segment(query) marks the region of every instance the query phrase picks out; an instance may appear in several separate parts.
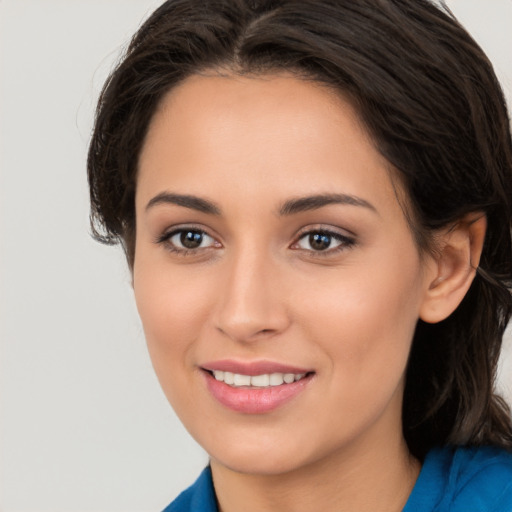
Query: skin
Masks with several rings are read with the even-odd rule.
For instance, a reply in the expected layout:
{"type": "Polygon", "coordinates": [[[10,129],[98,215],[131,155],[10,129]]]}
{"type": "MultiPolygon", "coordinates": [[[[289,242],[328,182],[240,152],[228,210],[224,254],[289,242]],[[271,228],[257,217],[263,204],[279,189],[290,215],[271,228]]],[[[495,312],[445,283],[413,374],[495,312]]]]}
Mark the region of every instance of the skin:
{"type": "Polygon", "coordinates": [[[469,240],[480,239],[468,221],[444,237],[445,259],[419,253],[396,195],[388,165],[375,148],[350,104],[324,87],[286,75],[250,77],[193,76],[166,95],[152,121],[140,156],[136,198],[137,234],[133,274],[135,295],[152,361],[165,394],[191,435],[208,451],[221,511],[402,510],[419,472],[419,463],[410,456],[402,435],[401,412],[405,370],[416,320],[438,321],[457,306],[473,276],[469,240]],[[242,361],[269,360],[314,370],[314,376],[298,396],[272,412],[257,415],[235,412],[218,403],[207,390],[201,365],[221,358],[242,361]],[[323,194],[349,195],[357,204],[331,204],[287,214],[279,211],[288,200],[323,194]],[[217,213],[198,211],[193,205],[161,200],[163,193],[198,197],[216,205],[217,213]],[[164,237],[179,228],[206,233],[198,249],[182,250],[179,236],[164,237]],[[310,245],[309,232],[333,232],[328,249],[320,251],[310,245]]]}

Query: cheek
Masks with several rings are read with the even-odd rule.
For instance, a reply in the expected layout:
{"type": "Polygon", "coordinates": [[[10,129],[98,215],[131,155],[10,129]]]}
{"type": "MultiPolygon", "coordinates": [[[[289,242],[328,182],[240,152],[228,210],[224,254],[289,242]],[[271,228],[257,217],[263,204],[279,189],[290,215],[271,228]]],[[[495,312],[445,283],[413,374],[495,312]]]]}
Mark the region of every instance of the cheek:
{"type": "Polygon", "coordinates": [[[137,307],[143,325],[149,352],[156,372],[160,379],[165,375],[177,376],[181,370],[190,366],[190,355],[193,349],[194,343],[200,336],[200,332],[204,325],[208,299],[208,295],[202,286],[200,280],[193,279],[185,272],[169,272],[157,264],[148,264],[141,258],[134,266],[134,290],[137,307]]]}
{"type": "Polygon", "coordinates": [[[301,316],[309,318],[309,337],[316,340],[329,356],[334,378],[333,389],[345,390],[347,399],[357,408],[361,400],[385,400],[398,385],[404,373],[417,320],[422,293],[420,265],[413,247],[410,256],[398,259],[394,254],[381,253],[378,262],[368,262],[363,271],[356,268],[350,268],[325,282],[325,286],[316,288],[314,296],[309,293],[307,302],[302,309],[301,316]]]}
{"type": "Polygon", "coordinates": [[[167,399],[177,413],[187,425],[198,421],[189,418],[190,404],[195,403],[197,399],[194,379],[196,372],[193,362],[196,342],[201,336],[200,332],[204,321],[204,290],[199,290],[194,280],[181,278],[179,273],[164,272],[161,266],[140,264],[134,268],[134,290],[137,307],[143,326],[148,350],[156,376],[167,399]]]}

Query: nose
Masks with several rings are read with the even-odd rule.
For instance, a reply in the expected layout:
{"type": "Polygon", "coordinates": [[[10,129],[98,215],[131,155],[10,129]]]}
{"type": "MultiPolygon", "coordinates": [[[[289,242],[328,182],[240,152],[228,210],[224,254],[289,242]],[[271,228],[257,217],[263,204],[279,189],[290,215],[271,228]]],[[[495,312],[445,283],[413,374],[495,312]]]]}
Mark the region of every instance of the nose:
{"type": "Polygon", "coordinates": [[[222,276],[222,283],[217,302],[217,312],[215,320],[216,328],[232,340],[239,342],[251,342],[263,339],[271,338],[285,331],[289,325],[290,319],[286,305],[286,294],[283,289],[282,274],[276,264],[269,255],[262,255],[248,249],[226,261],[225,271],[222,276]]]}

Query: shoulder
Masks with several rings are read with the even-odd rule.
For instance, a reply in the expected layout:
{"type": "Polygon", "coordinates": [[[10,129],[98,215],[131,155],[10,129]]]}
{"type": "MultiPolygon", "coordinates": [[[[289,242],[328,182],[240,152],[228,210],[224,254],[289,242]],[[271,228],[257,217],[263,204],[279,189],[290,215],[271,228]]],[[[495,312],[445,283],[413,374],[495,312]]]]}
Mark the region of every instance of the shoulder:
{"type": "Polygon", "coordinates": [[[448,447],[433,449],[427,456],[415,487],[403,512],[428,512],[432,511],[441,512],[512,512],[512,454],[499,448],[490,447],[448,447]]]}
{"type": "Polygon", "coordinates": [[[456,510],[471,509],[477,511],[505,511],[512,512],[512,454],[501,449],[493,447],[479,447],[477,448],[460,448],[456,450],[453,457],[452,468],[454,488],[453,505],[456,510]]]}
{"type": "Polygon", "coordinates": [[[206,467],[200,475],[196,482],[180,494],[169,506],[165,508],[163,512],[217,512],[217,508],[210,468],[206,467]]]}

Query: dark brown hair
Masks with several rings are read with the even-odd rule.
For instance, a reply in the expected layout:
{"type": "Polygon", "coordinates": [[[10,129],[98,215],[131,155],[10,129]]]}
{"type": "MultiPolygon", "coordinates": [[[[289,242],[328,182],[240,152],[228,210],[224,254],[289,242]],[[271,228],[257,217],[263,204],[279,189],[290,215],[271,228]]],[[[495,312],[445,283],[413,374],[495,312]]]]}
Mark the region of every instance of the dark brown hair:
{"type": "Polygon", "coordinates": [[[433,230],[454,223],[466,213],[484,211],[489,225],[480,265],[470,290],[456,311],[444,321],[434,325],[418,322],[409,362],[403,408],[404,433],[411,452],[420,458],[434,445],[449,443],[468,445],[495,444],[512,450],[512,429],[509,408],[493,391],[496,368],[505,327],[511,315],[512,251],[511,230],[512,208],[512,143],[505,101],[491,65],[484,53],[445,7],[421,0],[169,0],[156,10],[135,35],[124,56],[107,81],[99,99],[96,121],[88,158],[92,228],[95,238],[106,243],[122,243],[132,267],[136,234],[134,201],[138,159],[150,121],[164,94],[189,76],[206,70],[238,74],[259,74],[285,71],[332,86],[353,103],[379,151],[399,174],[413,211],[411,226],[421,249],[427,249],[433,230]]]}

